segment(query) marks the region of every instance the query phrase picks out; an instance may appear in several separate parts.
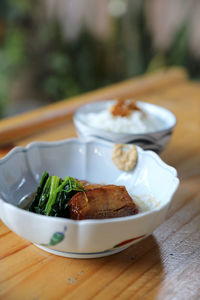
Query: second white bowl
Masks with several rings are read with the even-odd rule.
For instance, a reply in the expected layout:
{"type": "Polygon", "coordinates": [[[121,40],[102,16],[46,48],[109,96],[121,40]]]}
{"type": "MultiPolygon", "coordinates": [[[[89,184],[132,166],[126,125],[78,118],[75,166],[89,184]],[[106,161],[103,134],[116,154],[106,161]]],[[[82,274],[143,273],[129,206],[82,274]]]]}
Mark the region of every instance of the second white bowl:
{"type": "Polygon", "coordinates": [[[161,128],[155,131],[139,134],[131,133],[119,133],[96,128],[92,124],[88,124],[86,120],[86,115],[90,113],[98,113],[106,109],[108,105],[111,105],[115,103],[115,100],[108,101],[102,101],[91,103],[84,105],[77,110],[74,115],[74,122],[77,132],[80,137],[91,137],[98,138],[116,143],[129,144],[135,144],[141,147],[146,150],[152,150],[156,152],[160,152],[165,148],[169,141],[176,123],[176,118],[174,114],[168,110],[160,106],[140,101],[137,101],[138,106],[145,111],[154,118],[161,124],[162,124],[161,128]]]}

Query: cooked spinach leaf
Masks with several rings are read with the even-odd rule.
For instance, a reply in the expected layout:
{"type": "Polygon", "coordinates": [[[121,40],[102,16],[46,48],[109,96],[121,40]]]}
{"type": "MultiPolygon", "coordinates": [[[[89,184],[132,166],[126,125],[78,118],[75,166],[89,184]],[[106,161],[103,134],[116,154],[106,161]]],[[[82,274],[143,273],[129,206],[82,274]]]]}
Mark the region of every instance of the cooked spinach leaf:
{"type": "Polygon", "coordinates": [[[35,212],[36,213],[50,216],[63,217],[68,217],[68,204],[73,195],[78,192],[84,192],[85,190],[83,185],[73,177],[67,176],[64,180],[59,177],[55,175],[51,176],[45,171],[42,176],[39,186],[37,190],[36,195],[33,201],[29,207],[29,211],[35,212]]]}
{"type": "Polygon", "coordinates": [[[41,178],[39,185],[37,189],[36,194],[29,208],[30,211],[34,212],[36,207],[38,207],[38,205],[40,201],[41,196],[43,192],[43,190],[47,181],[49,177],[49,175],[45,170],[41,178]]]}

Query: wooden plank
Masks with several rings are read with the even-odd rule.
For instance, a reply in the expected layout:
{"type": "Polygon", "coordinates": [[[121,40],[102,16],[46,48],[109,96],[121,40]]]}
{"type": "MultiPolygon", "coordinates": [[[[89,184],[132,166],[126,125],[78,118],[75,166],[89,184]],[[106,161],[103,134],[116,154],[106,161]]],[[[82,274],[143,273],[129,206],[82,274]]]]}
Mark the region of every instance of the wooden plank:
{"type": "MultiPolygon", "coordinates": [[[[177,118],[177,124],[171,140],[166,149],[161,153],[161,157],[168,163],[176,167],[181,178],[182,179],[187,176],[193,176],[198,175],[198,170],[195,166],[200,164],[200,159],[199,155],[200,149],[200,117],[199,119],[200,103],[199,99],[200,91],[200,85],[189,82],[181,82],[174,86],[169,86],[168,88],[150,93],[150,94],[141,96],[141,100],[161,105],[174,112],[177,118]],[[192,95],[192,106],[190,101],[188,101],[188,94],[192,95]],[[176,143],[176,151],[174,151],[174,146],[176,143]]],[[[73,137],[77,135],[73,124],[70,120],[56,126],[50,130],[47,129],[35,134],[20,141],[18,144],[24,146],[34,140],[41,141],[53,141],[73,137]]]]}
{"type": "MultiPolygon", "coordinates": [[[[200,106],[200,85],[186,80],[181,80],[173,84],[168,84],[151,90],[151,92],[141,94],[141,100],[159,104],[170,109],[176,114],[178,121],[174,134],[168,146],[161,155],[164,160],[177,168],[181,182],[180,186],[175,195],[166,219],[155,231],[153,235],[144,240],[113,256],[89,260],[69,259],[52,255],[41,250],[13,233],[4,225],[0,222],[0,299],[10,300],[33,299],[47,300],[62,299],[129,299],[138,300],[142,299],[175,300],[199,299],[200,291],[200,279],[199,275],[200,269],[199,259],[200,225],[200,194],[199,190],[200,174],[200,120],[199,116],[200,106]]],[[[21,140],[16,144],[25,145],[34,140],[42,140],[51,141],[70,137],[75,135],[75,129],[70,118],[64,122],[58,123],[53,127],[37,131],[32,135],[21,140]]]]}
{"type": "Polygon", "coordinates": [[[74,97],[70,99],[61,101],[45,107],[14,117],[2,120],[0,126],[0,145],[8,144],[37,132],[41,130],[41,128],[49,128],[59,123],[64,122],[70,118],[77,108],[81,106],[84,103],[100,100],[109,99],[113,99],[117,97],[135,97],[143,94],[148,93],[160,88],[175,84],[186,80],[187,76],[184,70],[175,68],[168,70],[129,80],[85,94],[81,96],[74,97]]]}
{"type": "MultiPolygon", "coordinates": [[[[174,277],[176,284],[181,281],[177,277],[181,275],[187,281],[187,269],[192,265],[194,267],[198,262],[199,256],[198,256],[200,216],[200,195],[198,193],[192,200],[187,198],[185,203],[182,208],[178,208],[173,215],[169,214],[169,218],[155,231],[154,235],[141,242],[114,256],[91,260],[76,260],[53,256],[38,249],[33,245],[12,254],[9,259],[5,257],[1,266],[4,276],[4,282],[0,283],[4,291],[1,295],[3,299],[30,299],[34,298],[45,299],[67,299],[78,299],[81,294],[81,299],[115,299],[119,297],[122,299],[140,299],[145,296],[150,295],[158,295],[158,287],[164,282],[163,289],[159,289],[159,294],[163,295],[162,299],[166,299],[168,283],[173,284],[174,277]],[[59,274],[58,280],[55,280],[55,274],[59,274]],[[196,243],[192,243],[193,237],[196,243]]],[[[195,282],[195,289],[191,292],[197,292],[197,279],[195,282]]],[[[183,195],[178,193],[175,200],[183,195]]],[[[173,299],[173,293],[171,290],[170,294],[173,299]]],[[[152,296],[147,299],[155,299],[152,296]]]]}

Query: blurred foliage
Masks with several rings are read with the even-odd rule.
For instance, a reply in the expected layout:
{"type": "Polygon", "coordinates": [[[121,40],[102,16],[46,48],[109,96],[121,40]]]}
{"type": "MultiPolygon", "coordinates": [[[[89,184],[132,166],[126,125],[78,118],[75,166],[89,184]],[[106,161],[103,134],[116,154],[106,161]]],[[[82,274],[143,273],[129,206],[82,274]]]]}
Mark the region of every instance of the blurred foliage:
{"type": "Polygon", "coordinates": [[[98,41],[91,37],[87,32],[83,32],[78,40],[71,42],[67,42],[62,38],[59,26],[56,24],[52,24],[41,28],[38,36],[37,37],[37,41],[43,46],[39,48],[40,54],[36,52],[31,54],[34,56],[34,62],[41,67],[37,69],[35,85],[46,97],[50,97],[52,101],[72,96],[95,88],[102,85],[106,84],[107,72],[104,62],[106,54],[106,45],[102,42],[98,41]]]}
{"type": "Polygon", "coordinates": [[[98,39],[83,28],[82,32],[77,40],[69,41],[63,38],[62,31],[60,27],[56,21],[52,22],[42,21],[38,16],[38,10],[39,0],[32,1],[22,0],[1,0],[0,5],[0,116],[6,116],[6,107],[13,95],[15,81],[27,77],[31,77],[30,92],[40,99],[47,99],[54,101],[73,96],[105,85],[160,68],[164,68],[173,65],[178,65],[186,67],[192,76],[199,76],[198,72],[199,66],[191,54],[188,48],[188,39],[189,35],[187,25],[182,26],[176,35],[169,51],[156,53],[152,46],[152,38],[147,28],[143,6],[145,0],[140,1],[140,5],[136,6],[134,1],[129,1],[127,13],[124,17],[117,18],[113,18],[113,30],[111,38],[103,41],[98,39]]]}
{"type": "Polygon", "coordinates": [[[25,55],[26,47],[27,33],[22,22],[24,17],[26,16],[26,9],[30,10],[27,5],[26,1],[21,1],[13,0],[11,1],[1,0],[0,5],[0,19],[1,17],[0,26],[1,30],[0,31],[0,89],[0,117],[4,116],[6,113],[6,106],[9,102],[11,95],[11,91],[13,82],[20,72],[20,70],[26,62],[25,55]],[[13,4],[16,9],[12,9],[13,4]]]}

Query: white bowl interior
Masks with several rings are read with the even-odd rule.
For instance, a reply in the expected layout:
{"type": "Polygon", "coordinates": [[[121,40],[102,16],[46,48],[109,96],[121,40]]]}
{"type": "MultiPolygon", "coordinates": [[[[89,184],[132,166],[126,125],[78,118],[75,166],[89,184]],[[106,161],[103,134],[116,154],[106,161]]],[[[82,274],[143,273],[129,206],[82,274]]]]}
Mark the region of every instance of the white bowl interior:
{"type": "Polygon", "coordinates": [[[68,143],[63,142],[53,143],[35,143],[26,148],[18,147],[0,162],[0,191],[1,198],[8,202],[17,206],[25,195],[35,191],[44,170],[48,171],[51,175],[55,174],[63,178],[70,176],[96,183],[125,185],[130,194],[137,197],[150,208],[155,208],[164,205],[169,201],[177,186],[176,171],[172,168],[163,163],[157,155],[150,151],[144,151],[138,147],[138,162],[136,168],[130,172],[124,172],[119,170],[112,161],[113,144],[97,141],[91,141],[87,143],[77,139],[73,139],[68,143]]]}

